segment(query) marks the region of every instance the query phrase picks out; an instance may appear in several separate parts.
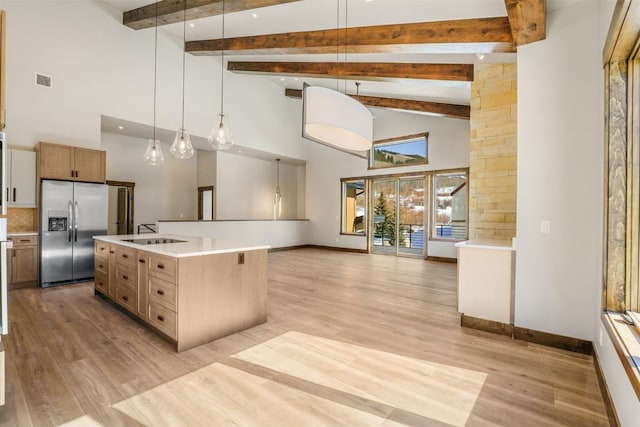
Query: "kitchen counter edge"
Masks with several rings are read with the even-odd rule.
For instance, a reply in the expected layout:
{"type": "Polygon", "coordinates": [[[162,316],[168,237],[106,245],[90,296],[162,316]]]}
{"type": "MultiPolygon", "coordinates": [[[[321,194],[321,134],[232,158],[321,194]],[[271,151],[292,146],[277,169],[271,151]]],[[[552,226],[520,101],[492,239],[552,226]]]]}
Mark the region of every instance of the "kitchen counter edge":
{"type": "Polygon", "coordinates": [[[94,240],[102,241],[107,243],[120,245],[126,247],[167,256],[178,258],[248,251],[257,250],[266,250],[270,249],[270,245],[261,245],[204,237],[196,237],[168,234],[133,234],[131,235],[121,235],[93,236],[94,240]],[[187,241],[183,243],[165,243],[144,245],[123,241],[123,239],[161,239],[168,238],[179,240],[183,240],[187,241]]]}

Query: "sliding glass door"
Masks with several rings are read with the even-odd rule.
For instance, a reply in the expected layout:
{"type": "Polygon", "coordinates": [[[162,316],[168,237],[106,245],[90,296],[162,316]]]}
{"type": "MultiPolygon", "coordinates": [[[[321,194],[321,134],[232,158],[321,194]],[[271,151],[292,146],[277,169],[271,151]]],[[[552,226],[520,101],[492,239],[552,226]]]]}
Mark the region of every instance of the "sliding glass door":
{"type": "Polygon", "coordinates": [[[425,237],[424,229],[425,219],[425,176],[416,177],[390,178],[373,179],[371,187],[370,222],[371,249],[372,253],[399,255],[423,256],[425,237]]]}

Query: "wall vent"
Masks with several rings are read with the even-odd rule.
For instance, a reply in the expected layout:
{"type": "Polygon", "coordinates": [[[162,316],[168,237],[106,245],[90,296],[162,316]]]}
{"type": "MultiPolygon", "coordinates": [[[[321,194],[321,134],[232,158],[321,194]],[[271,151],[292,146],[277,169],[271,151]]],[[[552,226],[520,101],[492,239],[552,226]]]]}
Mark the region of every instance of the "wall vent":
{"type": "Polygon", "coordinates": [[[52,85],[52,77],[40,73],[36,73],[35,76],[35,84],[38,86],[49,87],[49,89],[52,85]]]}

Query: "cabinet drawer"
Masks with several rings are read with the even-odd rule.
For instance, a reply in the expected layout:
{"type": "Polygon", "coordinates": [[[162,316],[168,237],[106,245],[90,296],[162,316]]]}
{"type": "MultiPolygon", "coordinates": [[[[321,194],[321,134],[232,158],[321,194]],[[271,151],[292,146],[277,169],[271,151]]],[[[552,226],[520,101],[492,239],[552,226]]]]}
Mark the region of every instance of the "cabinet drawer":
{"type": "Polygon", "coordinates": [[[128,286],[124,286],[119,284],[116,290],[116,299],[119,304],[126,308],[130,311],[134,313],[136,312],[137,302],[137,294],[135,290],[128,286]]]}
{"type": "Polygon", "coordinates": [[[175,283],[176,281],[177,259],[170,257],[154,254],[150,254],[149,259],[149,271],[153,273],[161,274],[165,280],[175,283]]]}
{"type": "Polygon", "coordinates": [[[170,337],[176,339],[177,334],[176,321],[176,313],[159,304],[152,301],[149,305],[149,323],[170,337]]]}
{"type": "Polygon", "coordinates": [[[109,259],[107,255],[97,254],[96,253],[94,260],[94,266],[96,273],[96,274],[101,273],[105,275],[109,275],[109,259]]]}
{"type": "Polygon", "coordinates": [[[101,254],[108,255],[110,251],[110,246],[107,244],[103,242],[99,241],[95,241],[95,253],[97,254],[101,254]]]}
{"type": "Polygon", "coordinates": [[[37,236],[13,236],[8,239],[12,240],[14,248],[15,247],[36,245],[37,243],[37,236]]]}
{"type": "Polygon", "coordinates": [[[134,267],[128,266],[116,265],[115,271],[116,277],[119,283],[118,286],[122,283],[133,288],[137,288],[137,275],[134,267]]]}
{"type": "Polygon", "coordinates": [[[108,295],[108,282],[107,277],[109,276],[98,271],[96,271],[95,276],[94,282],[95,286],[95,290],[96,290],[106,295],[108,295]]]}
{"type": "Polygon", "coordinates": [[[149,277],[149,294],[150,300],[174,311],[176,310],[176,285],[172,283],[153,276],[149,277]]]}
{"type": "Polygon", "coordinates": [[[135,266],[136,262],[136,253],[135,249],[128,248],[117,246],[115,251],[116,253],[116,264],[122,265],[135,266]]]}

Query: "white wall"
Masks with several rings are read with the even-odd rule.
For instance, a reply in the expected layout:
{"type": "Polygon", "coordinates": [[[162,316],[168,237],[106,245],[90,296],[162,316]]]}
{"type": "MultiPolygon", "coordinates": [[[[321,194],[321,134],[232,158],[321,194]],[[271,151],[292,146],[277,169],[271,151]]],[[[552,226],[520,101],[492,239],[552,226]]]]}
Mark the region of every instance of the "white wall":
{"type": "Polygon", "coordinates": [[[604,77],[602,63],[602,48],[615,2],[585,0],[548,12],[547,40],[518,47],[518,184],[515,324],[519,326],[593,341],[622,426],[635,426],[640,412],[640,404],[601,321],[603,206],[603,98],[604,77]],[[551,234],[539,233],[541,219],[551,221],[551,234]]]}
{"type": "Polygon", "coordinates": [[[198,153],[192,158],[188,160],[177,160],[165,152],[165,163],[160,167],[149,167],[145,165],[142,156],[147,146],[147,140],[109,133],[102,133],[102,148],[107,151],[107,160],[106,175],[108,180],[135,182],[134,199],[134,224],[143,223],[154,223],[161,219],[178,219],[191,220],[197,218],[197,203],[196,166],[198,153]]]}
{"type": "Polygon", "coordinates": [[[158,232],[162,234],[175,234],[179,235],[213,237],[218,239],[260,244],[268,244],[272,248],[279,248],[299,246],[308,244],[307,233],[309,222],[305,220],[270,220],[258,221],[206,221],[184,222],[158,222],[158,232]]]}
{"type": "MultiPolygon", "coordinates": [[[[417,166],[379,170],[368,170],[366,160],[309,141],[303,140],[309,151],[309,161],[307,165],[307,216],[310,220],[309,243],[326,246],[334,246],[357,249],[366,249],[366,237],[340,235],[340,178],[367,176],[467,167],[469,166],[469,124],[467,120],[440,118],[423,115],[402,113],[388,110],[374,109],[374,138],[377,140],[429,131],[429,165],[417,166]]],[[[453,243],[435,244],[429,255],[435,256],[456,257],[456,252],[453,243]]]]}
{"type": "Polygon", "coordinates": [[[602,240],[603,134],[603,89],[602,50],[598,30],[598,6],[596,2],[582,1],[549,14],[546,40],[518,47],[518,161],[517,250],[515,323],[519,326],[593,341],[595,322],[594,314],[599,306],[598,291],[601,285],[602,240]],[[551,234],[540,234],[540,223],[543,219],[551,222],[551,234]]]}
{"type": "MultiPolygon", "coordinates": [[[[216,194],[216,219],[273,219],[273,204],[277,178],[276,160],[265,160],[221,152],[218,153],[217,182],[227,182],[233,185],[219,185],[216,194]]],[[[281,219],[304,219],[304,204],[300,205],[298,201],[298,184],[304,186],[304,181],[298,182],[299,177],[304,177],[305,166],[295,166],[280,161],[280,187],[283,198],[283,206],[281,219]]]]}

